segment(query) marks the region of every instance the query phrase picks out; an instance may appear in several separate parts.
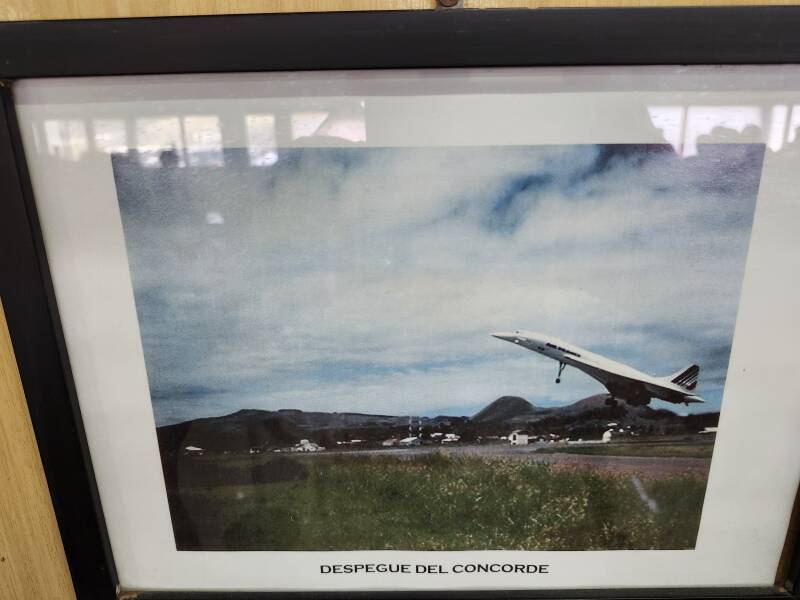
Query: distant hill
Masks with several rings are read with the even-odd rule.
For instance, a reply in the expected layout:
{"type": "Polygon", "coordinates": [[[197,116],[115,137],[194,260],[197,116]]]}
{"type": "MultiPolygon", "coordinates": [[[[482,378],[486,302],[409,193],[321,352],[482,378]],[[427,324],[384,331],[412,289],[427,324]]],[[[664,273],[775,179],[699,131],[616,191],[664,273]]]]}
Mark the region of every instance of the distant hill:
{"type": "Polygon", "coordinates": [[[719,412],[682,416],[666,409],[655,409],[649,406],[632,406],[622,401],[608,405],[608,394],[597,394],[565,406],[548,408],[540,408],[532,415],[521,415],[513,417],[504,423],[511,427],[524,430],[531,434],[555,433],[572,437],[596,436],[609,428],[609,423],[616,423],[615,428],[629,428],[644,435],[682,434],[697,433],[705,427],[718,425],[719,412]]]}
{"type": "MultiPolygon", "coordinates": [[[[189,445],[211,451],[241,451],[253,448],[275,448],[291,446],[303,438],[311,439],[319,444],[331,446],[343,439],[383,440],[388,437],[407,437],[409,428],[409,416],[370,415],[361,413],[335,412],[309,412],[293,409],[283,409],[275,411],[249,409],[218,417],[202,418],[157,428],[160,449],[174,452],[189,445]]],[[[414,428],[418,428],[420,420],[424,428],[449,432],[468,421],[467,417],[438,416],[414,419],[414,428]]]]}
{"type": "MultiPolygon", "coordinates": [[[[384,439],[407,437],[410,417],[341,412],[307,412],[290,408],[276,411],[244,410],[218,417],[203,418],[157,428],[160,448],[164,454],[174,454],[191,445],[209,451],[246,451],[252,448],[265,449],[286,448],[305,438],[328,447],[335,447],[337,441],[359,439],[367,446],[377,446],[384,439]]],[[[706,427],[718,425],[719,412],[681,416],[669,410],[652,408],[648,406],[630,406],[623,402],[612,405],[607,404],[608,395],[600,394],[560,407],[538,407],[524,398],[513,396],[500,397],[472,416],[442,416],[414,419],[415,432],[421,423],[423,433],[456,433],[465,441],[507,434],[517,428],[534,435],[551,433],[573,437],[599,436],[612,422],[617,427],[639,432],[643,435],[694,434],[706,427]]]]}
{"type": "Polygon", "coordinates": [[[513,396],[503,396],[494,401],[473,416],[470,420],[474,423],[485,423],[501,421],[505,421],[517,417],[523,417],[535,414],[536,410],[535,406],[524,398],[513,396]]]}
{"type": "Polygon", "coordinates": [[[578,414],[582,412],[607,408],[606,402],[608,398],[608,394],[597,394],[578,401],[572,404],[561,407],[554,408],[554,410],[564,414],[578,414]]]}

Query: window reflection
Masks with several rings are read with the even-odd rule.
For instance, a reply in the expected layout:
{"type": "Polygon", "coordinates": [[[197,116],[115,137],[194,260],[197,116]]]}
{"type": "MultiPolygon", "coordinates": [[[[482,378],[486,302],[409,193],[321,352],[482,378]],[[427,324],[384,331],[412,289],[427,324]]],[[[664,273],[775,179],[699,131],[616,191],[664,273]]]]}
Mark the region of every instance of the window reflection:
{"type": "Polygon", "coordinates": [[[189,166],[222,166],[224,162],[222,147],[222,135],[218,116],[186,116],[184,120],[184,129],[189,166]]]}
{"type": "MultiPolygon", "coordinates": [[[[267,167],[277,163],[279,138],[286,143],[310,140],[312,145],[362,143],[366,141],[365,105],[361,100],[338,100],[331,111],[300,111],[288,114],[253,113],[242,116],[198,115],[182,114],[132,119],[114,115],[93,119],[68,118],[37,121],[31,124],[35,149],[57,159],[74,162],[93,152],[108,154],[131,153],[133,159],[148,167],[224,167],[227,152],[245,147],[250,166],[267,167]]],[[[778,152],[790,145],[800,144],[800,105],[780,104],[760,106],[752,105],[651,105],[646,110],[651,124],[680,156],[696,156],[700,145],[710,143],[765,143],[770,151],[778,152]]]]}
{"type": "Polygon", "coordinates": [[[764,128],[769,126],[768,141],[769,148],[776,151],[783,147],[787,106],[777,105],[768,110],[758,106],[740,105],[721,106],[717,105],[709,106],[696,105],[682,106],[648,106],[648,111],[652,125],[661,131],[664,139],[682,156],[692,156],[698,154],[698,145],[704,143],[722,143],[735,141],[745,143],[757,143],[762,141],[764,128]]]}
{"type": "Polygon", "coordinates": [[[41,133],[40,128],[40,123],[35,121],[31,122],[31,129],[33,137],[33,142],[37,153],[45,153],[44,146],[45,142],[41,133]]]}
{"type": "Polygon", "coordinates": [[[77,161],[88,151],[88,143],[85,123],[81,120],[73,119],[71,120],[45,120],[44,125],[46,144],[46,150],[48,154],[64,160],[77,161]]]}
{"type": "Polygon", "coordinates": [[[690,106],[687,111],[686,125],[683,149],[683,156],[692,156],[697,154],[697,147],[698,141],[701,137],[716,134],[713,140],[718,142],[739,140],[743,142],[758,142],[760,130],[762,126],[761,109],[756,106],[690,106]]]}
{"type": "Polygon", "coordinates": [[[686,109],[682,106],[652,106],[647,108],[651,121],[654,127],[661,130],[664,140],[670,144],[678,154],[682,154],[683,142],[684,125],[686,109]]]}
{"type": "Polygon", "coordinates": [[[350,102],[346,104],[342,103],[338,104],[335,110],[330,112],[325,120],[316,131],[316,135],[339,139],[357,143],[366,141],[365,104],[363,100],[350,102]]]}
{"type": "Polygon", "coordinates": [[[791,117],[789,123],[789,130],[787,140],[788,143],[794,143],[797,141],[800,129],[800,105],[796,105],[792,108],[791,117]]]}
{"type": "Polygon", "coordinates": [[[296,112],[291,115],[291,125],[292,139],[296,140],[301,138],[315,136],[318,130],[327,118],[329,113],[325,112],[296,112]]]}
{"type": "Polygon", "coordinates": [[[121,119],[97,119],[92,122],[94,134],[94,146],[98,151],[108,153],[127,153],[128,149],[125,122],[121,119]]]}
{"type": "Polygon", "coordinates": [[[276,163],[278,158],[275,128],[275,117],[271,114],[252,114],[245,117],[248,147],[248,152],[251,166],[270,166],[276,163]]]}
{"type": "Polygon", "coordinates": [[[366,142],[365,102],[361,100],[338,101],[334,109],[326,112],[320,111],[304,111],[292,113],[290,118],[292,139],[297,140],[310,137],[336,139],[356,143],[366,142]]]}
{"type": "Polygon", "coordinates": [[[164,117],[160,118],[141,118],[136,121],[137,148],[139,155],[140,164],[147,167],[162,167],[162,153],[166,165],[185,166],[184,148],[182,140],[180,120],[176,117],[164,117]]]}
{"type": "Polygon", "coordinates": [[[787,105],[777,105],[772,108],[771,114],[768,141],[767,142],[769,148],[776,152],[782,148],[785,137],[785,132],[787,123],[788,109],[787,105]]]}

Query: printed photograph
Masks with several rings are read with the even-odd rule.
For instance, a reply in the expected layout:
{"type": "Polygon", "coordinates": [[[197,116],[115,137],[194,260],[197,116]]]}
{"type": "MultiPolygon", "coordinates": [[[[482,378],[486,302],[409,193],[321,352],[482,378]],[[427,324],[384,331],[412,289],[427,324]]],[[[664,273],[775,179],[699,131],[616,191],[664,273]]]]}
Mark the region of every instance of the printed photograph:
{"type": "Polygon", "coordinates": [[[183,148],[112,155],[112,159],[175,544],[181,551],[326,550],[631,550],[695,548],[725,387],[764,153],[761,144],[700,144],[687,156],[668,144],[474,147],[333,147],[277,149],[255,154],[252,148],[225,149],[208,156],[187,156],[183,148]]]}

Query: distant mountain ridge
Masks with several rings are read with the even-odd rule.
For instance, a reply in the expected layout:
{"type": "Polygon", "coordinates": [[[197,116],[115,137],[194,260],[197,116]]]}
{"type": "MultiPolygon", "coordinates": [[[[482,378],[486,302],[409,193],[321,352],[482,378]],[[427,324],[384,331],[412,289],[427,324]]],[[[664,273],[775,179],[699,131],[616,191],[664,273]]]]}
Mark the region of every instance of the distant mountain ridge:
{"type": "Polygon", "coordinates": [[[494,401],[477,413],[471,419],[472,422],[481,423],[486,423],[506,420],[535,414],[537,410],[535,406],[530,402],[523,398],[514,396],[503,396],[494,401]]]}
{"type": "MultiPolygon", "coordinates": [[[[202,418],[156,428],[161,452],[174,453],[190,445],[210,451],[246,451],[253,448],[264,449],[288,447],[304,438],[329,447],[335,447],[337,441],[359,439],[366,445],[378,445],[384,439],[406,437],[409,432],[409,416],[374,415],[351,412],[307,412],[295,409],[268,410],[244,409],[228,415],[202,418]]],[[[705,427],[717,425],[719,412],[682,416],[671,411],[643,406],[632,407],[622,402],[611,406],[606,403],[608,395],[598,394],[561,407],[538,407],[524,398],[513,396],[501,396],[471,417],[461,416],[414,417],[412,427],[415,434],[421,429],[423,433],[441,432],[458,434],[464,442],[508,434],[513,429],[523,429],[532,434],[554,433],[576,437],[598,435],[613,422],[620,428],[630,428],[643,434],[696,433],[705,427]]]]}

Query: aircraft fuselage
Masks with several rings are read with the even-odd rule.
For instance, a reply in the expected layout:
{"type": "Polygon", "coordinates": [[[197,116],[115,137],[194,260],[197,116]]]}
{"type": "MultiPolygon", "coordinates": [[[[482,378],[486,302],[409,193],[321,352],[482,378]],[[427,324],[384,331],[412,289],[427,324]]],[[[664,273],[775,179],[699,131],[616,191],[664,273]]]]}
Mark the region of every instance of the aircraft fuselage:
{"type": "Polygon", "coordinates": [[[559,362],[559,367],[556,383],[560,383],[560,376],[565,366],[571,366],[584,372],[604,385],[612,397],[622,399],[630,404],[637,405],[647,404],[653,397],[673,403],[683,403],[704,402],[693,391],[675,383],[668,377],[658,377],[647,374],[627,365],[610,359],[554,337],[535,332],[518,330],[513,332],[492,333],[494,337],[510,342],[559,362]]]}

